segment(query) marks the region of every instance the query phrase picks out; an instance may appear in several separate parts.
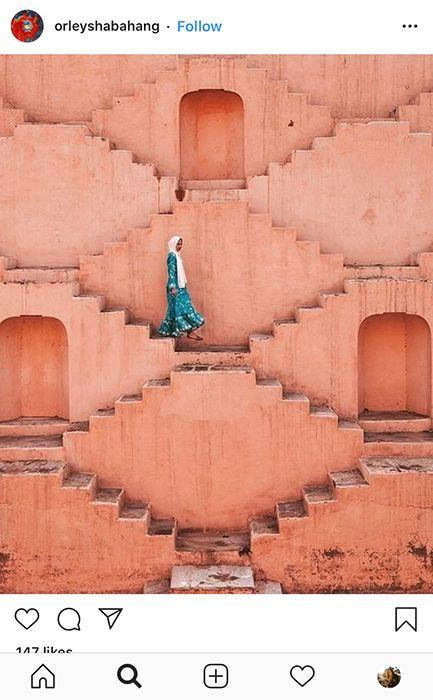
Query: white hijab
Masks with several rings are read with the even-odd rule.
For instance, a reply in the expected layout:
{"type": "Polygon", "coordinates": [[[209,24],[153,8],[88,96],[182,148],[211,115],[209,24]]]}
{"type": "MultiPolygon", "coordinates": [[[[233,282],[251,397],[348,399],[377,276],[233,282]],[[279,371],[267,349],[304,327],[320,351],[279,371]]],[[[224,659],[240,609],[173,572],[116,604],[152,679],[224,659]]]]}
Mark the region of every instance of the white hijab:
{"type": "Polygon", "coordinates": [[[176,246],[179,240],[183,237],[176,235],[169,240],[168,245],[168,250],[176,255],[177,261],[177,276],[178,286],[181,288],[185,288],[187,283],[186,275],[182,259],[179,252],[176,250],[176,246]]]}

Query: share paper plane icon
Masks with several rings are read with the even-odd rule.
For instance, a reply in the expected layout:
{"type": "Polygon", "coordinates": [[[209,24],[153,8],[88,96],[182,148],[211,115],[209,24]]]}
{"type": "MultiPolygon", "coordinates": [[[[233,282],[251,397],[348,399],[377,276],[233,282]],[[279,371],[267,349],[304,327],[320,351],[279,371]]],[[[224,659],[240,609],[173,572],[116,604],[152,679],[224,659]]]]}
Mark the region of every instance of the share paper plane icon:
{"type": "Polygon", "coordinates": [[[113,627],[120,615],[124,608],[99,608],[100,612],[106,617],[106,619],[110,630],[113,627]]]}

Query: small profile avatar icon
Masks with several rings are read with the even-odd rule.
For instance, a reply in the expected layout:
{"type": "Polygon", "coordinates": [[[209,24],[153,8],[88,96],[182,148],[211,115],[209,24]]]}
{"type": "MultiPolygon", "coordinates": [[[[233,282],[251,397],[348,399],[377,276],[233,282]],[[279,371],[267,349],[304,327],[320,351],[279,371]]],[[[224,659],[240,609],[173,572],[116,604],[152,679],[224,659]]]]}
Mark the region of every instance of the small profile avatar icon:
{"type": "Polygon", "coordinates": [[[16,39],[23,42],[32,42],[38,39],[43,32],[44,26],[42,18],[37,12],[26,9],[15,14],[11,22],[11,30],[16,39]]]}
{"type": "Polygon", "coordinates": [[[383,672],[379,672],[377,675],[378,682],[385,688],[392,688],[396,686],[400,683],[401,678],[401,674],[400,670],[396,667],[387,667],[383,672]]]}

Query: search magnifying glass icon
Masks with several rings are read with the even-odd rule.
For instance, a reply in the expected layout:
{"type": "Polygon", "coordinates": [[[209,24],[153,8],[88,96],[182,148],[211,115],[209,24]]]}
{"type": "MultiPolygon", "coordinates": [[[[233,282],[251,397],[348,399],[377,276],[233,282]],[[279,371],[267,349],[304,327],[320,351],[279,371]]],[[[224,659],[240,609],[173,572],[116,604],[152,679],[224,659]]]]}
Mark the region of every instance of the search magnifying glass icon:
{"type": "Polygon", "coordinates": [[[137,686],[138,688],[142,688],[142,686],[138,680],[138,673],[137,669],[134,665],[130,664],[123,664],[118,668],[117,673],[118,680],[123,684],[128,685],[133,684],[137,686]]]}

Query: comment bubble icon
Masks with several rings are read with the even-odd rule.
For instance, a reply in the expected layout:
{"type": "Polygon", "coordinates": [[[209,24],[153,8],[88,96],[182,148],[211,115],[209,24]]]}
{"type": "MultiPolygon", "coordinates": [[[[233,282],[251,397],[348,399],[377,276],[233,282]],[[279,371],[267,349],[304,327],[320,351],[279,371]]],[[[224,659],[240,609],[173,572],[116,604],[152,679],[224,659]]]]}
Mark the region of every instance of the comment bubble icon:
{"type": "Polygon", "coordinates": [[[63,630],[68,631],[80,631],[81,618],[79,613],[76,609],[72,608],[64,608],[59,612],[57,620],[59,625],[63,630]]]}

